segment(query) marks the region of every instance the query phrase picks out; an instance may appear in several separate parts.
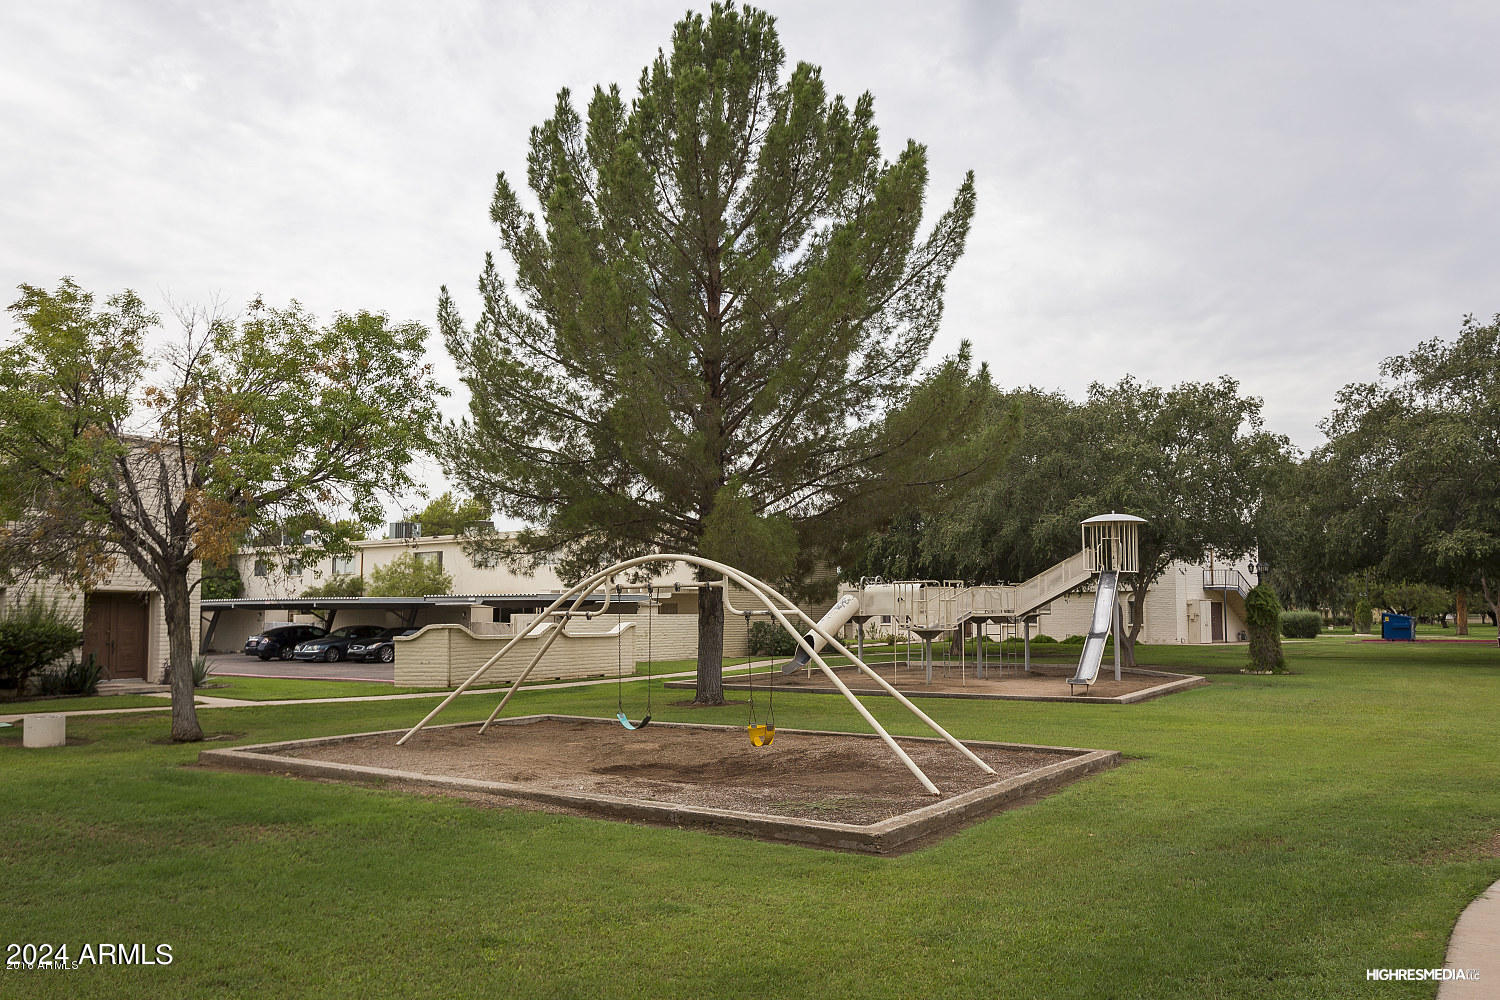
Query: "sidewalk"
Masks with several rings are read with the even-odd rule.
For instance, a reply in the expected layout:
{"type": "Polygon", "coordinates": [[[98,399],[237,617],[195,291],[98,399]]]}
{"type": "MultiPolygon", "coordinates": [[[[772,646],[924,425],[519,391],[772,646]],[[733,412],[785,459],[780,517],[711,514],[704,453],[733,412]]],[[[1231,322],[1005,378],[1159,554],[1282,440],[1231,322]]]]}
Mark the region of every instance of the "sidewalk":
{"type": "Polygon", "coordinates": [[[1439,982],[1438,1000],[1492,1000],[1500,995],[1500,881],[1497,881],[1469,905],[1460,916],[1450,940],[1444,963],[1445,968],[1476,970],[1479,974],[1479,980],[1453,980],[1439,982]]]}
{"type": "MultiPolygon", "coordinates": [[[[303,699],[249,700],[196,695],[195,704],[199,709],[255,707],[409,700],[446,697],[451,692],[445,689],[435,691],[382,695],[368,695],[303,699]]],[[[608,677],[576,681],[523,685],[522,692],[566,689],[611,684],[696,677],[696,671],[683,671],[668,674],[640,675],[622,678],[608,677]]],[[[74,717],[163,712],[170,711],[170,703],[159,706],[113,709],[108,708],[46,713],[74,717]]],[[[726,675],[751,669],[777,665],[779,660],[768,659],[725,668],[726,675]]],[[[468,689],[463,695],[500,694],[508,689],[508,685],[468,689]]],[[[27,713],[0,714],[0,722],[18,723],[27,713]]],[[[170,694],[161,694],[163,701],[169,702],[170,694]]]]}

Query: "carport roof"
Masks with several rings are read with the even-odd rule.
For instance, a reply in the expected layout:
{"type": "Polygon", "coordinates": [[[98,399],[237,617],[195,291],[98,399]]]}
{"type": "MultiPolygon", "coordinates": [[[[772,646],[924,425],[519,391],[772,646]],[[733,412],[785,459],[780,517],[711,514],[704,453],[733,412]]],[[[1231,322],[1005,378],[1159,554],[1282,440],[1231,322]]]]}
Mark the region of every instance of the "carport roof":
{"type": "MultiPolygon", "coordinates": [[[[431,595],[420,597],[393,597],[205,599],[200,603],[203,611],[242,610],[271,610],[304,611],[359,608],[408,610],[428,606],[487,606],[491,607],[549,605],[562,596],[561,592],[526,594],[444,595],[431,595]]],[[[627,593],[616,594],[613,599],[625,603],[639,603],[647,600],[647,595],[627,593]]],[[[590,596],[590,600],[603,601],[604,595],[602,591],[590,596]]]]}

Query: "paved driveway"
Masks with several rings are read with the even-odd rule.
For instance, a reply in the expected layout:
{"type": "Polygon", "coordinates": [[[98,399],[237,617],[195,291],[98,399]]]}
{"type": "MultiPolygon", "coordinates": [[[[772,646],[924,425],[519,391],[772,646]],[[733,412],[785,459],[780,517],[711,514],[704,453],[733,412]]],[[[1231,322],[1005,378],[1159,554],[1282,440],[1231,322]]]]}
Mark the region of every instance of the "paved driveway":
{"type": "Polygon", "coordinates": [[[207,656],[210,673],[225,676],[248,676],[330,680],[394,681],[394,664],[341,661],[336,663],[269,660],[262,661],[256,657],[235,653],[220,653],[207,656]]]}

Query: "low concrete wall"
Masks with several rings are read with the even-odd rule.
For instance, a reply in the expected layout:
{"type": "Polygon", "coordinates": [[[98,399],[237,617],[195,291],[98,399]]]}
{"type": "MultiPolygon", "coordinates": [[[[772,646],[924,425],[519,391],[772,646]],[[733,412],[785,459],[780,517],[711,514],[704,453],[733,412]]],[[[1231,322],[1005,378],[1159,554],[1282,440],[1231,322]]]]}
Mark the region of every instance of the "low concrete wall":
{"type": "MultiPolygon", "coordinates": [[[[505,635],[479,635],[461,625],[431,625],[411,636],[395,638],[394,682],[401,686],[453,687],[462,682],[514,637],[505,635]]],[[[632,674],[636,660],[636,625],[627,619],[617,627],[614,623],[587,631],[570,627],[564,635],[556,639],[531,674],[531,680],[570,679],[614,674],[620,662],[632,674]]],[[[552,629],[550,625],[538,636],[524,638],[480,679],[484,683],[495,684],[513,681],[532,659],[540,645],[548,641],[552,629]]]]}
{"type": "MultiPolygon", "coordinates": [[[[636,648],[640,660],[656,660],[697,659],[698,615],[672,614],[658,615],[628,614],[619,617],[622,622],[636,625],[636,648]]],[[[740,657],[748,655],[748,626],[742,617],[725,616],[723,656],[740,657]]],[[[591,619],[575,619],[569,626],[569,634],[578,634],[609,631],[615,627],[617,616],[607,614],[591,619]]],[[[531,616],[515,615],[514,622],[530,622],[531,616]]]]}

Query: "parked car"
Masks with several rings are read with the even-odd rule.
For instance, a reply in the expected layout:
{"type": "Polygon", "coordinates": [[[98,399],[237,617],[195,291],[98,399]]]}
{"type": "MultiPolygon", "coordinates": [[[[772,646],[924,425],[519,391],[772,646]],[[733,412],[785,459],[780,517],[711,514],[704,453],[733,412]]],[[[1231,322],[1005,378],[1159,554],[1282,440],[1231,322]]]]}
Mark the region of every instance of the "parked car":
{"type": "Polygon", "coordinates": [[[292,659],[294,648],[299,644],[326,634],[326,630],[318,626],[304,625],[289,625],[267,629],[248,638],[243,647],[243,654],[257,656],[264,661],[276,657],[283,660],[292,659]]]}
{"type": "Polygon", "coordinates": [[[332,632],[305,641],[295,646],[292,655],[296,660],[335,662],[343,659],[347,649],[351,643],[372,638],[386,631],[384,627],[377,625],[353,625],[336,629],[332,632]]]}
{"type": "Polygon", "coordinates": [[[420,630],[416,628],[391,628],[386,630],[379,636],[353,643],[348,646],[346,654],[350,660],[367,662],[375,661],[390,663],[394,661],[395,656],[394,637],[412,635],[420,630]]]}

